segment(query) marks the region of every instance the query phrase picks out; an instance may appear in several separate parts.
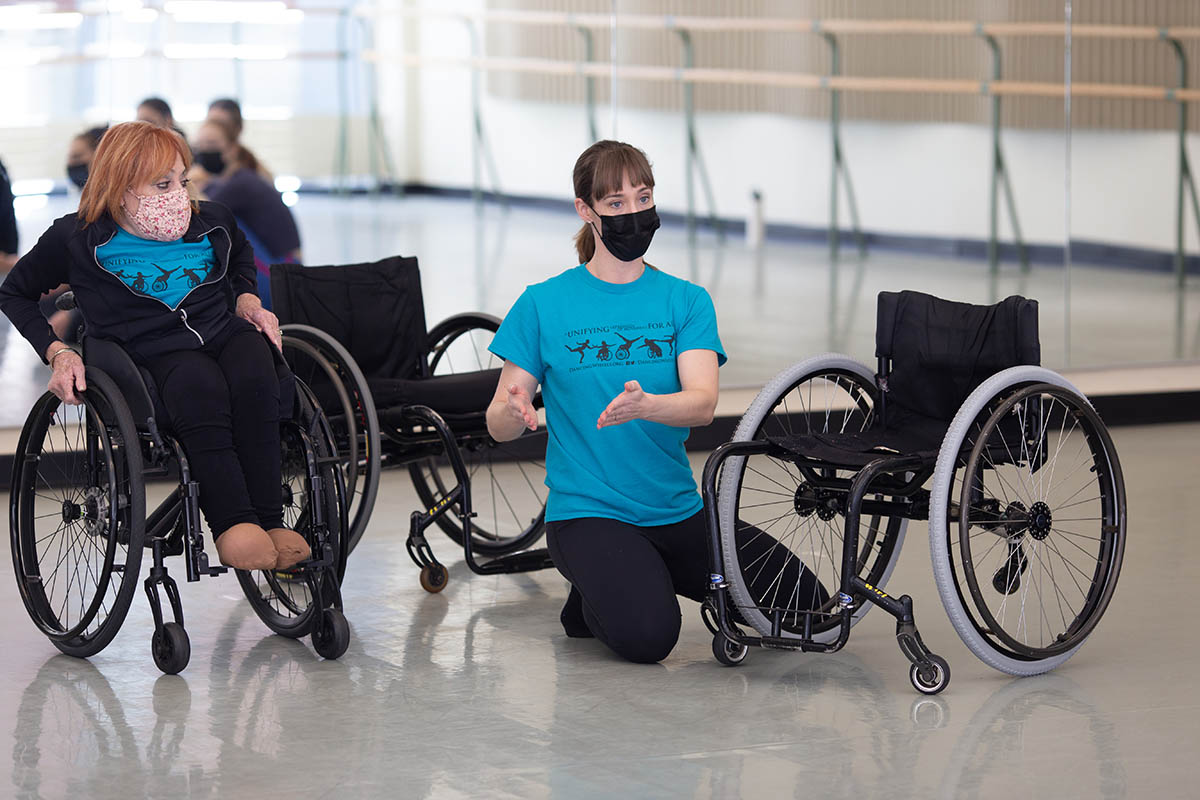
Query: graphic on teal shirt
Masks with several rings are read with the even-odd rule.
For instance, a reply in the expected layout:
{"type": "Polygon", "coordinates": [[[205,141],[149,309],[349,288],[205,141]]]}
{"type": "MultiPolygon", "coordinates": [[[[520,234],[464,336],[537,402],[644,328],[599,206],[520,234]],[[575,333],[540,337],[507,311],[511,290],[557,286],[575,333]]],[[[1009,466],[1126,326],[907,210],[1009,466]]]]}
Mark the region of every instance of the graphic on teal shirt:
{"type": "Polygon", "coordinates": [[[725,361],[712,300],[703,288],[650,268],[630,284],[611,284],[598,280],[582,265],[526,289],[506,317],[488,349],[532,374],[541,383],[547,418],[546,482],[550,489],[546,512],[547,521],[596,516],[642,525],[665,525],[693,515],[702,505],[684,447],[689,430],[640,420],[597,430],[596,419],[629,380],[637,380],[647,393],[666,394],[681,391],[675,355],[686,350],[701,349],[716,351],[719,364],[725,361]]]}
{"type": "Polygon", "coordinates": [[[102,268],[114,275],[135,292],[156,298],[174,310],[191,290],[208,278],[215,264],[213,249],[207,236],[196,242],[185,242],[181,239],[169,242],[140,239],[121,228],[114,237],[96,250],[97,259],[102,268]]]}

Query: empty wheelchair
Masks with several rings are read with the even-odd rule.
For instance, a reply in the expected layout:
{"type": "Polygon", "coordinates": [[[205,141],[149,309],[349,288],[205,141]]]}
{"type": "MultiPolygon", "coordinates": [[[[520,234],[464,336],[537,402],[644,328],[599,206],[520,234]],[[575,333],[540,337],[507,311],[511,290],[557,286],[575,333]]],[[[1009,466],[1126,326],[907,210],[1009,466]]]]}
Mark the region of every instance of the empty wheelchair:
{"type": "Polygon", "coordinates": [[[951,622],[967,647],[985,663],[1011,675],[1033,675],[1055,668],[1078,651],[1101,618],[1115,590],[1126,540],[1126,502],[1122,472],[1110,435],[1088,400],[1062,376],[1041,367],[1036,302],[1015,296],[993,306],[967,305],[913,292],[879,294],[876,340],[877,372],[843,355],[828,354],[801,361],[775,376],[753,401],[731,439],[708,458],[702,480],[713,567],[703,616],[714,636],[714,657],[728,665],[742,662],[750,645],[831,653],[845,645],[853,625],[876,605],[896,617],[898,646],[911,662],[910,679],[918,692],[939,693],[950,681],[949,665],[924,644],[916,627],[911,598],[885,593],[910,519],[928,519],[934,578],[951,622]],[[819,579],[808,597],[782,580],[764,580],[765,560],[741,557],[734,535],[737,530],[766,531],[819,579]]]}
{"type": "Polygon", "coordinates": [[[443,590],[449,577],[424,535],[434,523],[463,548],[469,568],[479,574],[512,573],[552,566],[545,548],[529,549],[544,533],[546,429],[542,426],[511,442],[497,443],[487,432],[485,413],[497,385],[501,363],[487,348],[501,320],[484,313],[458,313],[427,329],[419,270],[416,258],[395,257],[368,264],[320,267],[280,264],[271,266],[273,307],[282,324],[285,352],[296,375],[315,390],[334,431],[350,502],[348,551],[358,544],[368,524],[383,467],[406,467],[423,509],[412,512],[406,547],[421,571],[420,584],[431,593],[443,590]]]}
{"type": "MultiPolygon", "coordinates": [[[[189,662],[190,650],[179,589],[165,566],[166,556],[183,555],[188,582],[227,572],[227,567],[210,565],[205,549],[196,482],[192,481],[185,453],[168,431],[160,428],[154,383],[115,342],[82,336],[87,388],[80,406],[65,405],[48,391],[36,402],[20,434],[11,481],[10,527],[12,556],[20,594],[33,621],[62,653],[85,658],[102,651],[118,632],[129,609],[141,571],[143,551],[150,550],[152,563],[144,584],[154,619],[152,650],[155,663],[164,673],[179,673],[189,662]],[[167,498],[146,514],[146,478],[179,479],[167,498]],[[164,620],[160,591],[166,595],[171,617],[164,620]]],[[[295,381],[290,403],[293,412],[281,424],[284,520],[308,540],[313,557],[286,571],[237,572],[238,580],[256,614],[275,633],[294,638],[311,634],[315,650],[325,658],[340,658],[349,644],[349,629],[343,613],[339,586],[344,565],[345,497],[334,437],[314,396],[302,382],[295,381]]],[[[280,360],[281,389],[292,384],[286,365],[280,360]]]]}

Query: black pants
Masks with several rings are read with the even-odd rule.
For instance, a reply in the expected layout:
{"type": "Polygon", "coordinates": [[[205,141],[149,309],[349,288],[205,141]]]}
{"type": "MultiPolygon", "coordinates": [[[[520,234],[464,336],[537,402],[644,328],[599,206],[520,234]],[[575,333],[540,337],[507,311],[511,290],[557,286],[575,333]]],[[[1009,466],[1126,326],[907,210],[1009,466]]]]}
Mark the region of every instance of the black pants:
{"type": "MultiPolygon", "coordinates": [[[[583,618],[591,632],[618,655],[637,663],[651,663],[663,660],[676,644],[681,626],[681,613],[676,594],[701,602],[708,588],[709,560],[704,515],[702,511],[671,525],[642,527],[604,518],[581,518],[547,523],[547,541],[554,564],[582,597],[583,618]]],[[[750,525],[738,524],[737,539],[740,560],[765,565],[751,576],[751,592],[756,598],[773,582],[799,588],[797,596],[823,599],[828,596],[813,574],[768,534],[750,525]]]]}
{"type": "Polygon", "coordinates": [[[172,352],[143,362],[153,376],[168,417],[167,424],[184,449],[194,480],[199,483],[201,508],[215,537],[237,523],[254,523],[268,529],[282,526],[281,460],[279,398],[280,389],[269,341],[251,325],[241,319],[231,319],[230,323],[198,349],[172,352]]]}

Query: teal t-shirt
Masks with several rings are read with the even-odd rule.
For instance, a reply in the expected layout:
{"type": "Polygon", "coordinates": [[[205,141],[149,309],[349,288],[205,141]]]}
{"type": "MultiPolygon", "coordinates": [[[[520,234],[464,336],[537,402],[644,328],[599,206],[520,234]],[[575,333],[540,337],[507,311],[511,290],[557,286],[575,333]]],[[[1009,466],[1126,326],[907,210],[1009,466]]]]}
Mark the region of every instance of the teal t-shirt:
{"type": "Polygon", "coordinates": [[[637,380],[648,394],[666,394],[681,391],[675,356],[682,351],[704,349],[717,352],[719,365],[727,360],[719,338],[713,302],[704,288],[648,267],[634,283],[614,284],[599,280],[582,264],[544,282],[527,287],[507,315],[488,349],[532,374],[542,386],[548,433],[546,462],[548,494],[546,521],[588,517],[608,518],[642,526],[667,525],[689,517],[703,507],[683,445],[690,430],[641,419],[597,430],[596,420],[629,380],[637,380]]]}
{"type": "Polygon", "coordinates": [[[118,278],[135,292],[157,298],[171,308],[176,309],[189,291],[207,279],[215,264],[213,249],[206,235],[198,242],[184,242],[182,238],[167,242],[143,239],[120,228],[108,242],[96,248],[96,258],[101,267],[118,278]]]}

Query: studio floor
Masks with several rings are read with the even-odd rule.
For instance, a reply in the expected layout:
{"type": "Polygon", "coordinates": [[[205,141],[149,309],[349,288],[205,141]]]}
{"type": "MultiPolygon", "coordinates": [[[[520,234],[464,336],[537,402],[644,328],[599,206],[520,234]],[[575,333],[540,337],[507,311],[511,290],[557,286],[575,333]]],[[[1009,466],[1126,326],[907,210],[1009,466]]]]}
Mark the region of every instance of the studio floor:
{"type": "Polygon", "coordinates": [[[367,536],[351,559],[343,592],[354,641],[340,662],[321,661],[307,644],[271,635],[252,613],[231,576],[182,586],[193,659],[181,676],[161,676],[149,656],[150,616],[142,595],[111,647],[87,662],[59,655],[28,620],[10,576],[0,582],[0,600],[9,611],[0,621],[0,795],[24,798],[240,797],[553,798],[1105,798],[1194,797],[1200,781],[1200,685],[1195,676],[1200,650],[1186,590],[1200,581],[1200,544],[1188,501],[1200,470],[1200,424],[1115,429],[1129,493],[1129,539],[1117,597],[1086,647],[1057,673],[1012,680],[983,666],[961,645],[942,610],[931,576],[924,524],[914,523],[889,589],[913,594],[922,635],[953,667],[953,682],[943,695],[924,698],[911,688],[890,619],[876,610],[855,628],[847,649],[829,656],[753,650],[741,668],[722,667],[713,658],[697,605],[684,599],[681,643],[662,665],[632,665],[615,660],[597,641],[565,638],[556,619],[567,585],[555,572],[485,578],[469,574],[450,541],[437,534],[433,545],[451,567],[450,586],[438,596],[424,593],[403,547],[404,523],[417,502],[405,472],[388,471],[367,536]]]}

